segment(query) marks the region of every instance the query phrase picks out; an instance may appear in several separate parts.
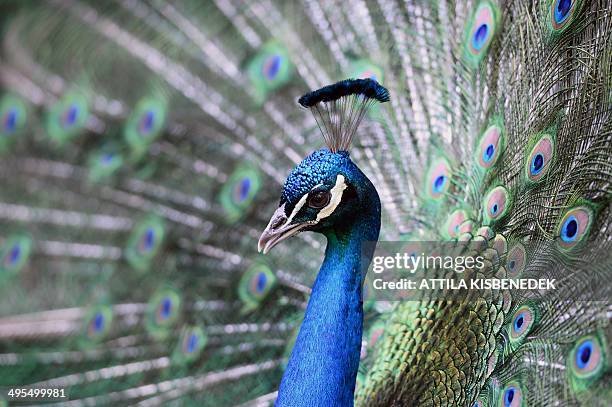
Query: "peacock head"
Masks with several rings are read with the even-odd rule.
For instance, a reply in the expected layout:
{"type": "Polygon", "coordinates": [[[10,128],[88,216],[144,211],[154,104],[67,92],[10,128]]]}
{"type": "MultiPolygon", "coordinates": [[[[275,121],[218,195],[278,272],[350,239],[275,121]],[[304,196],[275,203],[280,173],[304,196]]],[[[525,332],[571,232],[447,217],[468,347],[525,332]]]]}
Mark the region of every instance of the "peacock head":
{"type": "Polygon", "coordinates": [[[371,217],[379,223],[380,213],[380,202],[375,187],[351,159],[348,152],[353,136],[367,108],[372,103],[389,101],[388,91],[371,78],[363,80],[345,80],[309,93],[301,97],[298,103],[311,109],[329,148],[315,151],[294,168],[285,182],[278,207],[260,238],[258,247],[264,254],[280,242],[302,231],[314,231],[327,235],[331,233],[342,234],[360,218],[371,217]]]}
{"type": "Polygon", "coordinates": [[[325,234],[342,230],[348,225],[353,224],[356,218],[370,213],[372,208],[379,208],[378,195],[374,186],[351,159],[347,151],[331,152],[325,148],[314,152],[303,160],[290,174],[285,182],[278,207],[259,241],[259,250],[265,254],[278,243],[302,231],[313,231],[325,234]]]}

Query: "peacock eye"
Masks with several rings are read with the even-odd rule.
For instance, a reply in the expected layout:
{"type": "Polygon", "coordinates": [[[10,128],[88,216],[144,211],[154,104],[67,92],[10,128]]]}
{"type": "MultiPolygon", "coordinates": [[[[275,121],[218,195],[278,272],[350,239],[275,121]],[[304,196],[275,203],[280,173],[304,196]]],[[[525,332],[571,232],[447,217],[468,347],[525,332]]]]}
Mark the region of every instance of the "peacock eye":
{"type": "Polygon", "coordinates": [[[327,206],[331,199],[331,195],[329,191],[319,191],[309,195],[307,203],[310,208],[319,209],[323,208],[323,207],[327,206]]]}

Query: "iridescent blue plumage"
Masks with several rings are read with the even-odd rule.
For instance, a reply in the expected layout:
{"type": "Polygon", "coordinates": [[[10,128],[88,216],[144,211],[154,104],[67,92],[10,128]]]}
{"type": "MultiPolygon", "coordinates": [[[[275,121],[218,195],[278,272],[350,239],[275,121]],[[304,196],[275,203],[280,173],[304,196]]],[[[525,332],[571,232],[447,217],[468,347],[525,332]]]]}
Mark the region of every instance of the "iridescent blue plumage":
{"type": "Polygon", "coordinates": [[[341,81],[304,95],[298,102],[304,106],[310,107],[329,148],[315,151],[303,160],[289,175],[284,185],[279,206],[259,240],[259,250],[265,253],[279,242],[303,230],[316,231],[326,236],[328,242],[324,260],[314,285],[304,318],[279,389],[277,406],[352,406],[360,352],[363,324],[363,280],[373,252],[371,245],[364,251],[363,242],[377,242],[381,221],[381,203],[374,185],[352,161],[347,150],[370,101],[385,102],[389,100],[388,91],[372,79],[341,81]],[[358,98],[344,105],[335,105],[337,99],[351,95],[358,98]],[[320,113],[328,108],[319,106],[320,102],[331,102],[326,115],[320,113]]]}
{"type": "Polygon", "coordinates": [[[586,340],[579,346],[576,352],[576,366],[580,369],[585,369],[590,361],[591,355],[593,352],[593,344],[592,340],[586,340]]]}
{"type": "Polygon", "coordinates": [[[373,184],[351,160],[347,149],[369,103],[368,98],[384,102],[389,100],[388,91],[373,80],[344,80],[300,97],[299,103],[313,111],[329,148],[316,151],[304,159],[289,175],[284,185],[279,206],[259,241],[259,248],[266,252],[280,241],[303,230],[312,230],[327,236],[327,247],[324,260],[314,285],[305,315],[279,389],[277,406],[352,406],[359,361],[363,323],[363,297],[362,288],[365,271],[371,260],[372,252],[362,250],[363,242],[377,242],[380,228],[380,200],[373,184]],[[319,102],[331,102],[348,95],[362,97],[353,101],[354,109],[331,107],[337,120],[333,123],[321,114],[319,102]]]}
{"type": "Polygon", "coordinates": [[[92,322],[94,331],[97,332],[101,331],[104,327],[104,315],[101,313],[97,313],[94,318],[92,322]]]}
{"type": "Polygon", "coordinates": [[[554,18],[557,23],[562,23],[569,15],[570,10],[572,6],[572,0],[557,0],[554,9],[554,18]]]}
{"type": "Polygon", "coordinates": [[[170,314],[172,307],[172,301],[169,297],[165,297],[162,301],[159,311],[159,316],[163,321],[163,319],[167,319],[170,314]]]}
{"type": "Polygon", "coordinates": [[[353,404],[353,395],[360,353],[363,317],[362,298],[362,281],[372,253],[362,253],[362,243],[377,240],[380,227],[380,202],[375,187],[351,160],[347,152],[332,153],[328,150],[319,150],[310,155],[293,170],[287,180],[283,189],[280,208],[296,225],[306,224],[305,230],[318,231],[327,237],[328,243],[323,264],[315,282],[305,316],[279,390],[277,406],[349,406],[353,404]],[[337,186],[339,177],[344,177],[345,187],[339,204],[330,215],[313,224],[321,210],[317,210],[306,205],[298,207],[309,191],[330,190],[337,186]]]}
{"type": "Polygon", "coordinates": [[[63,126],[67,129],[71,127],[76,123],[79,113],[79,108],[76,104],[72,104],[64,114],[62,120],[63,126]]]}
{"type": "Polygon", "coordinates": [[[489,32],[488,25],[486,24],[481,24],[477,29],[474,34],[473,42],[473,46],[476,50],[480,50],[484,45],[486,42],[488,35],[488,30],[489,32]]]}
{"type": "Polygon", "coordinates": [[[3,121],[4,125],[4,128],[7,133],[10,133],[14,131],[16,126],[18,114],[16,110],[17,109],[12,109],[7,112],[3,121]]]}
{"type": "Polygon", "coordinates": [[[313,187],[318,184],[326,181],[331,182],[330,175],[336,173],[342,169],[346,169],[351,163],[348,152],[344,151],[333,153],[326,149],[322,149],[314,152],[303,160],[299,165],[294,168],[287,178],[284,185],[281,197],[281,204],[287,202],[291,207],[307,192],[313,187]]]}

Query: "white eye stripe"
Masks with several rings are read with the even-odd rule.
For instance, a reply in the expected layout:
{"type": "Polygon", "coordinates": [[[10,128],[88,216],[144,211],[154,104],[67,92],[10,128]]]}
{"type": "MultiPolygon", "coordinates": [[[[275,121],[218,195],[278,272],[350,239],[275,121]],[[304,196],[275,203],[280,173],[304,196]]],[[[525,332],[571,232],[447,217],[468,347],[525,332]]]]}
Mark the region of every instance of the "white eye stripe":
{"type": "Polygon", "coordinates": [[[301,198],[295,206],[291,214],[285,224],[288,225],[292,222],[293,219],[305,204],[308,197],[308,192],[301,197],[301,198]]]}
{"type": "Polygon", "coordinates": [[[330,191],[331,193],[331,197],[330,201],[327,206],[320,210],[317,215],[316,222],[318,222],[322,219],[329,216],[334,212],[336,208],[340,203],[342,199],[343,192],[347,187],[344,176],[340,174],[337,177],[335,185],[330,191]]]}
{"type": "MultiPolygon", "coordinates": [[[[344,176],[339,174],[336,179],[336,182],[334,186],[330,191],[332,196],[328,205],[321,209],[317,215],[317,218],[311,223],[316,224],[322,219],[332,214],[341,201],[343,192],[347,187],[344,176]]],[[[302,196],[295,206],[292,212],[286,222],[284,222],[283,226],[291,224],[292,220],[299,212],[306,203],[310,192],[324,184],[317,184],[307,193],[302,196]]]]}
{"type": "Polygon", "coordinates": [[[303,207],[307,200],[309,193],[311,192],[315,189],[323,185],[323,184],[319,183],[312,188],[310,192],[303,195],[295,206],[291,214],[287,220],[284,224],[285,225],[289,225],[293,219],[301,209],[303,207]]]}

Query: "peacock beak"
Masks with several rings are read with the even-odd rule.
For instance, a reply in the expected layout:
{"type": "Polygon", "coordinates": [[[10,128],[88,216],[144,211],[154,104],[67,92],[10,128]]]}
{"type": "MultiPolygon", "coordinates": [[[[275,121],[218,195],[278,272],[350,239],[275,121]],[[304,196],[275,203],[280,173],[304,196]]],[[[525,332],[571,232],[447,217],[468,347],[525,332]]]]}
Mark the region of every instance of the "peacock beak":
{"type": "Polygon", "coordinates": [[[266,228],[263,232],[258,243],[258,251],[261,253],[266,254],[275,246],[280,242],[298,233],[302,229],[308,225],[308,223],[292,224],[289,222],[285,213],[285,203],[276,210],[266,228]]]}

